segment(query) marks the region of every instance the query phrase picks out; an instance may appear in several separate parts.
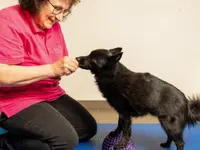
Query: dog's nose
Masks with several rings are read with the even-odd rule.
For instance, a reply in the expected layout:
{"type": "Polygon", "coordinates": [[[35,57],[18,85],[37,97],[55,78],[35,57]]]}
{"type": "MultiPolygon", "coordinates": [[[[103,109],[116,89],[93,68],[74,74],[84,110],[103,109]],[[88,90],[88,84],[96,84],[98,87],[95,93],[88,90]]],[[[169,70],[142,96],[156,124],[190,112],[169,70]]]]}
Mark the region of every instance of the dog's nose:
{"type": "Polygon", "coordinates": [[[80,63],[81,58],[79,57],[74,58],[80,63]]]}

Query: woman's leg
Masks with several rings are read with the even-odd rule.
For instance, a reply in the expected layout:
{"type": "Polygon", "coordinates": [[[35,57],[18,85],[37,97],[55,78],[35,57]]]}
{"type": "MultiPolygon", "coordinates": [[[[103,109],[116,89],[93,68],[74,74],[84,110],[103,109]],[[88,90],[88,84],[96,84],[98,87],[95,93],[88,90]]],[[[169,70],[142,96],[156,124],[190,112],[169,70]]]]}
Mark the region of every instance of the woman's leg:
{"type": "Polygon", "coordinates": [[[96,134],[97,130],[97,124],[95,120],[91,114],[81,105],[75,100],[69,96],[67,95],[65,95],[63,96],[57,100],[50,103],[53,107],[59,111],[72,125],[75,129],[78,134],[80,142],[89,140],[91,138],[96,134]]]}
{"type": "Polygon", "coordinates": [[[1,139],[2,148],[5,150],[74,150],[78,143],[78,136],[75,130],[68,120],[60,114],[57,110],[47,103],[38,103],[18,113],[10,118],[8,118],[4,115],[1,116],[1,126],[8,131],[1,139]]]}

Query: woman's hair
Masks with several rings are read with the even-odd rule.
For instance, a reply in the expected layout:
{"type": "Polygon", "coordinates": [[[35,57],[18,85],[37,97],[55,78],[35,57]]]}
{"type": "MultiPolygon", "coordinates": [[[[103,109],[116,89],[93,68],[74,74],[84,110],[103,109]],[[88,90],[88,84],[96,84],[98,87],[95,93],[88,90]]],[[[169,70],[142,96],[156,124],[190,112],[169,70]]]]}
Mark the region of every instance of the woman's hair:
{"type": "MultiPolygon", "coordinates": [[[[43,5],[47,3],[47,0],[18,0],[21,7],[26,10],[28,11],[33,15],[40,11],[40,9],[43,5]]],[[[70,4],[69,11],[70,14],[72,7],[73,6],[80,2],[80,0],[69,0],[70,4]]]]}

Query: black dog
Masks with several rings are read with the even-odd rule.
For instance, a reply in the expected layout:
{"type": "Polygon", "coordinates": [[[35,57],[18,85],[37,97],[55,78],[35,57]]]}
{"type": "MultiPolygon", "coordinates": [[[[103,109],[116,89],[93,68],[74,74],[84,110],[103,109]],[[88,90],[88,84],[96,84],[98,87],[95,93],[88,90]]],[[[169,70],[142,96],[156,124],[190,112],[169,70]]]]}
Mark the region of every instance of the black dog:
{"type": "Polygon", "coordinates": [[[119,144],[115,145],[115,149],[117,149],[125,147],[128,141],[131,136],[131,117],[136,117],[143,116],[149,114],[158,117],[162,127],[167,135],[167,140],[165,143],[161,143],[161,147],[170,147],[172,141],[174,141],[178,150],[183,150],[184,148],[183,132],[185,127],[188,125],[193,125],[200,121],[200,98],[196,97],[190,98],[190,102],[181,91],[172,85],[154,76],[149,73],[139,73],[131,71],[122,64],[119,61],[122,55],[122,48],[118,48],[110,49],[111,50],[102,49],[98,49],[93,51],[87,56],[76,57],[79,63],[80,68],[90,70],[92,74],[94,74],[98,87],[102,94],[107,100],[110,105],[117,111],[119,115],[118,126],[116,130],[110,133],[110,136],[115,136],[122,131],[123,133],[123,138],[119,144]]]}

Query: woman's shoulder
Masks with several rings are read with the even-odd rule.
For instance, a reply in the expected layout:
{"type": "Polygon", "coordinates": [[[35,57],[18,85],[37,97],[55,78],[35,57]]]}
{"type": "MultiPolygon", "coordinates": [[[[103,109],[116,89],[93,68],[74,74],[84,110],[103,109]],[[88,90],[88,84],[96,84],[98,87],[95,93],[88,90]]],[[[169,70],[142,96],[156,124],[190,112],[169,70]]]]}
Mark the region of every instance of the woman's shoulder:
{"type": "MultiPolygon", "coordinates": [[[[9,18],[13,18],[17,15],[21,13],[20,5],[11,5],[13,6],[9,6],[0,10],[0,17],[5,17],[9,19],[9,18]]],[[[17,19],[16,17],[15,19],[17,19]]]]}
{"type": "Polygon", "coordinates": [[[25,15],[25,10],[22,9],[20,5],[12,5],[14,6],[10,6],[0,10],[0,20],[1,24],[2,24],[4,25],[0,27],[2,28],[6,28],[4,27],[11,29],[11,30],[15,30],[17,33],[21,33],[24,32],[24,28],[28,25],[26,20],[27,20],[26,16],[25,15]]]}
{"type": "Polygon", "coordinates": [[[5,25],[13,26],[14,29],[14,27],[17,28],[22,24],[22,21],[23,23],[25,19],[23,18],[25,18],[23,9],[19,6],[21,5],[14,5],[12,6],[11,6],[4,8],[0,10],[0,22],[4,24],[5,25]]]}

